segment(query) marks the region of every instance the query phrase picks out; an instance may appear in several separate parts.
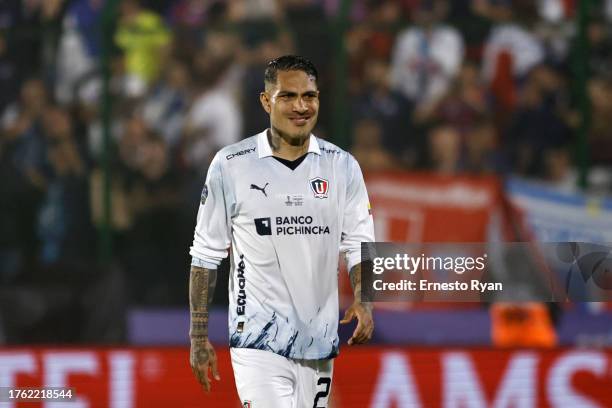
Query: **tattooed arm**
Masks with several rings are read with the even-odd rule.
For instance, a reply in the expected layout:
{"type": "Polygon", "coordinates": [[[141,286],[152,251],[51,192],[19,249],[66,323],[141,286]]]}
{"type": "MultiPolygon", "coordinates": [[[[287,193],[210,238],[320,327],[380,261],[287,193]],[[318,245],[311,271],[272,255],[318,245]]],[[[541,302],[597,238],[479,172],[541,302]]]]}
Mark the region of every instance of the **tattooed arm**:
{"type": "Polygon", "coordinates": [[[349,275],[354,294],[354,302],[346,311],[344,317],[340,322],[342,325],[348,323],[357,317],[358,323],[354,331],[352,336],[348,341],[349,345],[366,343],[371,339],[374,328],[374,325],[372,315],[372,304],[367,302],[362,302],[361,289],[361,264],[356,264],[350,271],[349,275]]]}
{"type": "Polygon", "coordinates": [[[208,375],[209,366],[215,379],[220,380],[218,372],[216,354],[208,339],[208,307],[212,300],[214,290],[216,282],[216,270],[203,268],[192,264],[190,274],[189,289],[190,311],[190,330],[189,334],[191,340],[190,363],[193,373],[206,391],[210,391],[211,385],[208,375]]]}

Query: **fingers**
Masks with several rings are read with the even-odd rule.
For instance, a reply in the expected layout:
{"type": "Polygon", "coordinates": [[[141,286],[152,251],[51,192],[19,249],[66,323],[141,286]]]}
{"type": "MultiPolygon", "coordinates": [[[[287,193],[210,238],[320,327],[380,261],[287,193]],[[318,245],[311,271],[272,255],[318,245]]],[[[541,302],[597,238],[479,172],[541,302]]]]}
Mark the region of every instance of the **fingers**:
{"type": "Polygon", "coordinates": [[[355,317],[355,312],[353,308],[352,307],[348,309],[347,309],[343,318],[340,322],[340,324],[344,324],[348,323],[354,319],[355,317]]]}
{"type": "Polygon", "coordinates": [[[349,340],[348,344],[350,345],[357,344],[363,344],[368,342],[371,338],[373,330],[364,326],[360,328],[360,330],[356,329],[353,335],[349,340]]]}
{"type": "Polygon", "coordinates": [[[211,357],[210,364],[213,377],[215,380],[220,381],[220,376],[218,370],[218,362],[216,354],[212,348],[211,353],[211,357]]]}
{"type": "Polygon", "coordinates": [[[209,392],[211,387],[210,386],[210,381],[208,378],[208,366],[200,365],[192,365],[192,371],[194,374],[196,378],[206,392],[209,392]]]}
{"type": "Polygon", "coordinates": [[[209,345],[205,345],[195,350],[191,350],[190,364],[194,375],[205,391],[208,392],[211,390],[211,382],[208,371],[210,367],[214,378],[218,381],[220,378],[218,371],[217,357],[213,347],[209,345]]]}
{"type": "Polygon", "coordinates": [[[211,388],[209,376],[208,378],[208,366],[207,364],[205,365],[200,365],[195,368],[197,372],[196,376],[206,392],[209,392],[211,388]]]}
{"type": "Polygon", "coordinates": [[[203,386],[206,392],[210,392],[211,389],[210,380],[208,377],[208,367],[202,371],[200,371],[201,373],[201,383],[203,386]]]}
{"type": "Polygon", "coordinates": [[[358,316],[358,323],[353,333],[351,338],[347,341],[349,345],[358,344],[360,343],[360,340],[363,336],[364,326],[361,318],[360,320],[358,316]]]}
{"type": "Polygon", "coordinates": [[[364,308],[360,308],[353,305],[345,312],[344,318],[340,322],[340,324],[345,324],[350,322],[356,317],[358,320],[358,324],[354,331],[352,336],[348,341],[349,345],[366,343],[371,339],[373,331],[373,322],[371,312],[364,308]]]}
{"type": "Polygon", "coordinates": [[[349,345],[358,344],[363,344],[367,342],[371,339],[374,327],[372,318],[369,314],[365,313],[358,313],[357,316],[358,320],[358,324],[354,331],[352,336],[348,342],[349,345]]]}

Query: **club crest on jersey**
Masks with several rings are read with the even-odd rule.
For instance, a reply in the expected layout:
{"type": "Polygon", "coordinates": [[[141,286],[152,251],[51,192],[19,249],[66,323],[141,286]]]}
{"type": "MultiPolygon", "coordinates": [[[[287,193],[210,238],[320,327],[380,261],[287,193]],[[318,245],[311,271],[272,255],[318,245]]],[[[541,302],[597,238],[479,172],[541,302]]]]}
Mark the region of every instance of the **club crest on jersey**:
{"type": "Polygon", "coordinates": [[[310,186],[314,194],[315,198],[328,198],[329,184],[327,180],[318,177],[310,180],[310,186]]]}
{"type": "Polygon", "coordinates": [[[252,402],[248,400],[245,400],[243,403],[243,408],[252,408],[252,402]]]}

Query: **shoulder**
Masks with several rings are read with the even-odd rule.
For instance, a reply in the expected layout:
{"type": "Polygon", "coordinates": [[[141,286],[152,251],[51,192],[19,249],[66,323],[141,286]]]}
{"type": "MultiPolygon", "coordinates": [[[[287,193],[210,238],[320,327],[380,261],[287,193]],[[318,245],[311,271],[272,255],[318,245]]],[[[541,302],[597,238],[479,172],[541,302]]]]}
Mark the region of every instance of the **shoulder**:
{"type": "Polygon", "coordinates": [[[330,142],[319,138],[315,138],[319,146],[322,158],[335,161],[341,165],[352,166],[358,163],[356,161],[352,154],[330,142]]]}
{"type": "Polygon", "coordinates": [[[257,136],[252,136],[235,143],[227,146],[218,151],[215,160],[222,166],[226,166],[231,162],[235,161],[237,162],[246,160],[256,156],[257,144],[257,136]]]}
{"type": "Polygon", "coordinates": [[[350,154],[346,151],[342,149],[334,144],[321,138],[315,137],[317,143],[322,156],[327,157],[333,157],[342,159],[346,159],[350,154]]]}

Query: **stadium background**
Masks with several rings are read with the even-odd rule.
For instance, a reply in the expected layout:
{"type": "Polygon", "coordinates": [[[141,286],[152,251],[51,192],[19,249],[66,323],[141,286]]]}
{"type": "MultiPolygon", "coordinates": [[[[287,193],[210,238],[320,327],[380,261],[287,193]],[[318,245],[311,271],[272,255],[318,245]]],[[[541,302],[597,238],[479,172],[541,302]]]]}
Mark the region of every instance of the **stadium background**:
{"type": "MultiPolygon", "coordinates": [[[[0,386],[75,386],[80,400],[69,407],[238,407],[226,346],[226,286],[218,284],[211,321],[211,337],[219,352],[222,380],[208,397],[200,390],[188,367],[187,253],[206,169],[216,149],[264,129],[269,121],[258,102],[265,62],[281,54],[296,53],[310,57],[320,70],[321,108],[316,134],[353,152],[366,175],[379,241],[409,242],[566,241],[612,242],[612,32],[612,1],[548,0],[377,0],[178,0],[174,1],[58,0],[4,0],[0,10],[0,386]]],[[[332,407],[497,406],[612,406],[612,313],[608,302],[548,304],[380,304],[375,311],[376,330],[371,347],[343,348],[335,368],[332,407]]],[[[349,303],[346,277],[341,273],[342,307],[349,303]]],[[[346,340],[351,328],[342,328],[341,338],[346,340]]]]}

